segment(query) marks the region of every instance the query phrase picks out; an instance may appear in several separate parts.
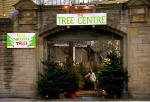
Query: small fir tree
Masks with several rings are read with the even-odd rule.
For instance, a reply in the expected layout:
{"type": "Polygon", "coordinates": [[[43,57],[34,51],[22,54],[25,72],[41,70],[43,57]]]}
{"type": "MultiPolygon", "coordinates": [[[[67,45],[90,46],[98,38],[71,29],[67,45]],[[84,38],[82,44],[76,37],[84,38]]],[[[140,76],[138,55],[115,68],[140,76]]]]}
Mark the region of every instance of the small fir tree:
{"type": "Polygon", "coordinates": [[[50,98],[57,98],[59,94],[63,91],[63,88],[59,87],[59,84],[61,83],[57,83],[60,81],[56,81],[61,79],[61,76],[60,78],[59,76],[60,79],[58,79],[57,75],[61,74],[58,72],[62,70],[61,69],[56,63],[52,62],[44,61],[46,62],[42,62],[43,64],[47,66],[44,70],[44,72],[39,74],[40,76],[40,80],[38,82],[38,91],[40,95],[44,98],[46,96],[48,96],[50,98]]]}
{"type": "Polygon", "coordinates": [[[44,70],[44,72],[39,74],[40,76],[40,80],[38,82],[38,90],[39,94],[43,97],[48,96],[50,98],[58,98],[58,97],[61,93],[66,92],[69,94],[73,93],[79,89],[79,76],[73,65],[72,54],[71,55],[72,51],[70,50],[71,46],[68,51],[66,62],[64,65],[65,66],[60,66],[56,63],[47,61],[42,62],[42,63],[47,66],[46,67],[44,70]]]}
{"type": "Polygon", "coordinates": [[[99,68],[98,75],[97,74],[99,82],[98,85],[98,87],[103,89],[107,91],[105,92],[107,92],[109,96],[118,95],[119,98],[123,89],[123,85],[124,81],[127,81],[128,77],[127,75],[127,71],[124,71],[122,60],[118,51],[112,50],[107,53],[107,57],[108,58],[104,59],[103,66],[99,68]]]}

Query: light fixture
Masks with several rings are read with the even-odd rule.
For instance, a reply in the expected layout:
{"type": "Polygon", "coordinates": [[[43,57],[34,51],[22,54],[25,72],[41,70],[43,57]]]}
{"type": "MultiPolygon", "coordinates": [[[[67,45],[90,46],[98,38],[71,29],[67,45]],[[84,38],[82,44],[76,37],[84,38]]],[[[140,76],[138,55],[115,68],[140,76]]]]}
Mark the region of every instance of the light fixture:
{"type": "Polygon", "coordinates": [[[6,15],[4,12],[3,16],[5,17],[6,15]]]}
{"type": "Polygon", "coordinates": [[[78,9],[78,7],[75,7],[73,8],[78,9]]]}
{"type": "Polygon", "coordinates": [[[74,5],[69,7],[73,7],[75,9],[81,9],[79,8],[84,9],[91,9],[95,6],[93,5],[74,5]]]}
{"type": "Polygon", "coordinates": [[[117,2],[117,4],[120,4],[120,2],[117,2]]]}
{"type": "Polygon", "coordinates": [[[89,9],[91,8],[87,6],[85,7],[83,8],[85,9],[89,9]]]}
{"type": "Polygon", "coordinates": [[[64,9],[68,9],[70,7],[68,6],[64,6],[64,9]]]}

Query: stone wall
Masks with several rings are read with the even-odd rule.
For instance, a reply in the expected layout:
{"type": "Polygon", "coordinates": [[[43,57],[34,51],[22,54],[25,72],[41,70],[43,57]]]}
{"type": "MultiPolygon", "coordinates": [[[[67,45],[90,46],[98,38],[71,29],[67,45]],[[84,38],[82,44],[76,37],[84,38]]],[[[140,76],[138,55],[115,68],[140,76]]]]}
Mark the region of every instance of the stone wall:
{"type": "Polygon", "coordinates": [[[8,19],[0,19],[0,92],[1,90],[0,96],[2,96],[6,95],[12,91],[13,90],[11,90],[13,86],[12,85],[13,81],[14,67],[13,69],[14,63],[14,61],[12,59],[14,58],[13,51],[12,49],[7,49],[6,46],[6,33],[8,32],[12,32],[13,28],[12,30],[12,22],[8,19]],[[4,94],[1,94],[2,93],[4,94]]]}
{"type": "Polygon", "coordinates": [[[35,60],[35,50],[33,49],[7,49],[6,46],[6,34],[12,32],[13,32],[13,24],[10,19],[0,19],[0,97],[34,97],[36,94],[36,76],[37,74],[35,60]]]}
{"type": "Polygon", "coordinates": [[[150,75],[150,67],[149,63],[150,59],[150,38],[149,40],[150,34],[150,27],[144,26],[140,26],[136,27],[131,27],[130,26],[128,35],[129,45],[128,50],[129,54],[128,61],[128,71],[130,76],[129,81],[129,91],[132,96],[135,97],[141,98],[146,97],[144,98],[149,98],[150,94],[150,75]]]}

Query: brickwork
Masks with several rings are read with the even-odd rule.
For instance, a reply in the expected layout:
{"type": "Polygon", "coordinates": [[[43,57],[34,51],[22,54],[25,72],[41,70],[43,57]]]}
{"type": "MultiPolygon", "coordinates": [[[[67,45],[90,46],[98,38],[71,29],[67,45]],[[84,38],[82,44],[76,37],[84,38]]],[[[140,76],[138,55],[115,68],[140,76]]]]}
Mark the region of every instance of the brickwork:
{"type": "Polygon", "coordinates": [[[149,34],[150,30],[149,27],[139,27],[137,28],[130,28],[129,33],[130,31],[129,40],[131,45],[129,45],[129,49],[130,48],[128,51],[130,52],[129,58],[128,69],[130,77],[129,86],[130,91],[131,89],[131,94],[135,97],[141,97],[139,98],[146,97],[148,98],[150,94],[149,92],[150,92],[149,86],[150,84],[149,77],[150,79],[150,72],[149,74],[150,67],[149,63],[150,57],[149,52],[150,54],[150,45],[149,40],[148,40],[150,36],[149,34]],[[135,61],[132,61],[133,60],[135,61]]]}
{"type": "MultiPolygon", "coordinates": [[[[13,28],[12,30],[12,25],[10,20],[8,19],[0,19],[0,86],[1,92],[3,92],[5,94],[9,93],[9,90],[10,92],[12,88],[13,74],[14,69],[13,68],[14,64],[13,60],[10,59],[13,59],[13,53],[12,49],[6,49],[6,32],[12,32],[13,28]]],[[[1,94],[0,96],[2,96],[1,94]]]]}
{"type": "Polygon", "coordinates": [[[36,92],[36,84],[35,86],[36,80],[36,71],[35,66],[36,68],[35,59],[35,50],[33,49],[7,49],[6,46],[6,33],[11,32],[13,32],[13,26],[12,22],[8,19],[0,19],[0,97],[19,97],[17,96],[24,97],[32,97],[36,95],[35,90],[36,92]]]}

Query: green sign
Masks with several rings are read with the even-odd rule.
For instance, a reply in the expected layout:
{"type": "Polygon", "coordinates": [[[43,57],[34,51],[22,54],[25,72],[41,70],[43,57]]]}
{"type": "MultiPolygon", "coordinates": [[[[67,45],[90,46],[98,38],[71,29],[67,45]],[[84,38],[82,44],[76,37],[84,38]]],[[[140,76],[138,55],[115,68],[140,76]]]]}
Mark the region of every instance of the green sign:
{"type": "Polygon", "coordinates": [[[7,33],[7,48],[36,48],[36,34],[34,33],[7,33]]]}

